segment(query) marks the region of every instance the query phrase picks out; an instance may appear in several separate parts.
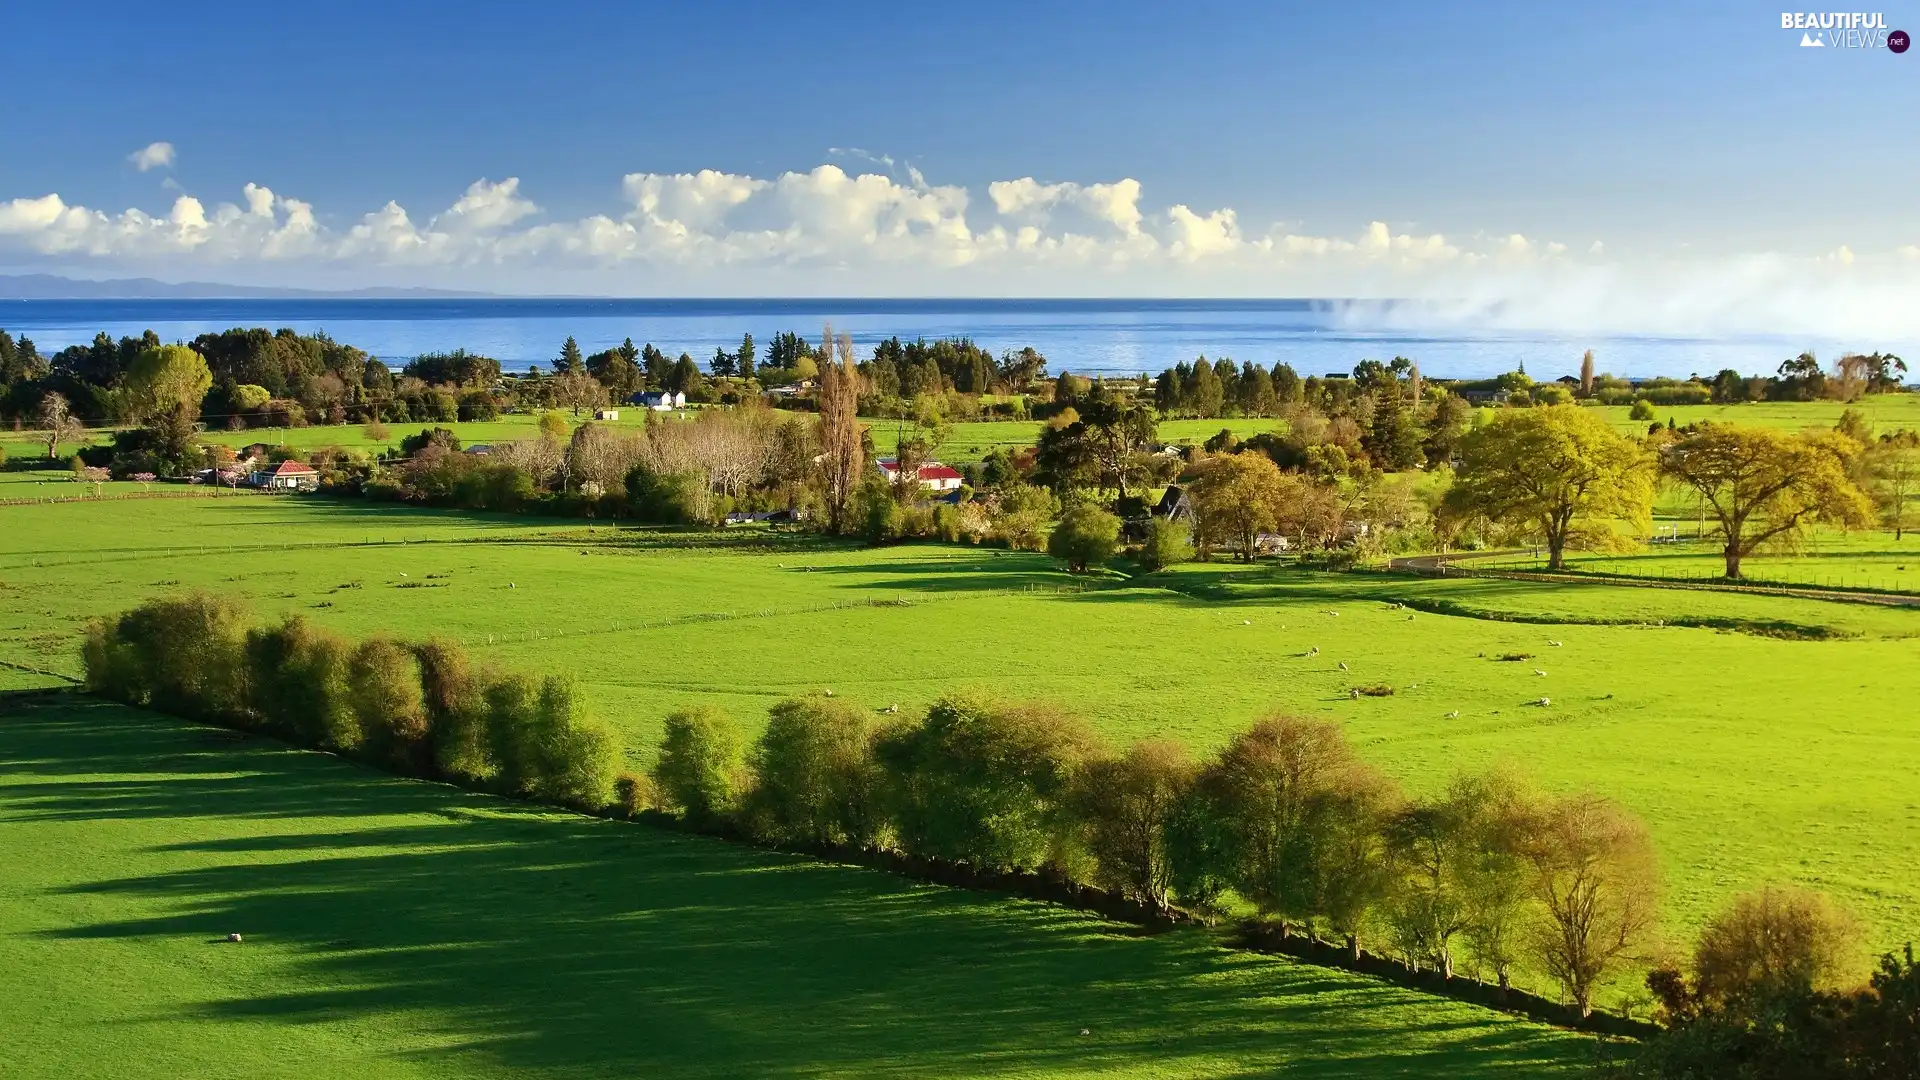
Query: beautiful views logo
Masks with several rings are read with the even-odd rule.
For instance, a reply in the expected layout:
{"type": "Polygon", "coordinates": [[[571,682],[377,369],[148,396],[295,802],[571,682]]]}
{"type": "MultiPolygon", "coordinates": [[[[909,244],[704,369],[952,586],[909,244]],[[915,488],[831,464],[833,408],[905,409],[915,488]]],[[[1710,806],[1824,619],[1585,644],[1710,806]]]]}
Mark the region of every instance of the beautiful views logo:
{"type": "Polygon", "coordinates": [[[1904,30],[1889,30],[1883,13],[1846,12],[1782,12],[1781,29],[1801,31],[1800,46],[1804,48],[1885,49],[1896,54],[1906,52],[1910,44],[1910,37],[1904,30]]]}

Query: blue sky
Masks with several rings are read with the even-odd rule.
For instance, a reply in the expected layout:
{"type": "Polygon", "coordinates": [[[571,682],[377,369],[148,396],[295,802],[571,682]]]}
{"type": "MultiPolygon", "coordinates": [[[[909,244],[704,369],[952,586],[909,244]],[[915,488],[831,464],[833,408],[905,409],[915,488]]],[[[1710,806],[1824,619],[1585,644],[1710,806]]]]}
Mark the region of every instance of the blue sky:
{"type": "MultiPolygon", "coordinates": [[[[1834,261],[1901,275],[1920,241],[1919,146],[1920,52],[1800,48],[1774,6],[1729,3],[1605,4],[577,4],[493,5],[25,4],[10,13],[0,130],[0,269],[318,283],[476,284],[511,291],[874,292],[1253,292],[1309,284],[1393,295],[1516,276],[1517,234],[1540,262],[1556,244],[1567,269],[1529,268],[1527,280],[1710,260],[1834,261]],[[704,169],[747,185],[721,202],[666,181],[651,212],[638,205],[634,176],[689,177],[704,169]],[[898,190],[820,182],[820,165],[883,177],[898,190]],[[1040,185],[1007,214],[989,185],[1031,177],[1040,185]],[[1137,180],[1137,228],[1112,194],[1089,187],[1137,180]],[[139,170],[128,155],[158,141],[172,146],[171,162],[139,170]],[[483,178],[482,213],[447,214],[483,178]]],[[[1885,12],[1890,26],[1920,25],[1919,7],[1885,12]]]]}

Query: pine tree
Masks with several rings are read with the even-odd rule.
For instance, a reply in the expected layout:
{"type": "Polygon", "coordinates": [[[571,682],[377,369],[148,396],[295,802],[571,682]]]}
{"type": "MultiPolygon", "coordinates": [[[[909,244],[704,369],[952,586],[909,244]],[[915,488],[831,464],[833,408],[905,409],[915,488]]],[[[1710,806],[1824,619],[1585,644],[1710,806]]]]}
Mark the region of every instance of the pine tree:
{"type": "Polygon", "coordinates": [[[736,367],[738,375],[747,379],[754,379],[756,372],[755,364],[756,356],[756,349],[754,340],[750,333],[745,333],[736,356],[736,367]]]}
{"type": "Polygon", "coordinates": [[[584,372],[585,366],[581,351],[575,338],[569,334],[564,343],[560,355],[555,363],[555,369],[558,374],[570,374],[584,372]]]}

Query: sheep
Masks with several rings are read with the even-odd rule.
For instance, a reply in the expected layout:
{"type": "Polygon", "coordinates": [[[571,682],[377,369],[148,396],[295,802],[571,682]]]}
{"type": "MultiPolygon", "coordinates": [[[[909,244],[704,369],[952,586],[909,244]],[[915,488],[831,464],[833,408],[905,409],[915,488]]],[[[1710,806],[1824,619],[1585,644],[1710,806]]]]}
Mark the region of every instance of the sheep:
{"type": "Polygon", "coordinates": [[[1343,671],[1348,671],[1349,669],[1348,665],[1344,662],[1339,662],[1338,665],[1339,670],[1343,671]]]}
{"type": "Polygon", "coordinates": [[[1561,647],[1563,643],[1557,640],[1547,640],[1547,645],[1551,647],[1561,647]]]}
{"type": "Polygon", "coordinates": [[[884,711],[890,714],[897,714],[899,710],[899,707],[897,703],[892,703],[884,711]]]}
{"type": "Polygon", "coordinates": [[[515,583],[510,582],[507,587],[511,589],[517,588],[516,587],[515,583]]]}
{"type": "Polygon", "coordinates": [[[241,933],[230,933],[227,937],[227,941],[231,943],[241,943],[243,940],[241,933]]]}
{"type": "Polygon", "coordinates": [[[834,692],[829,688],[824,690],[824,695],[829,698],[834,696],[834,692]]]}
{"type": "Polygon", "coordinates": [[[1360,691],[1356,688],[1350,690],[1350,697],[1355,700],[1360,699],[1360,691]]]}
{"type": "Polygon", "coordinates": [[[1461,715],[1459,710],[1454,710],[1446,713],[1446,718],[1451,719],[1457,718],[1461,715]]]}
{"type": "Polygon", "coordinates": [[[1415,621],[1416,616],[1412,612],[1406,617],[1408,622],[1415,621]]]}
{"type": "Polygon", "coordinates": [[[1410,691],[1419,689],[1419,683],[1414,683],[1410,684],[1408,688],[1410,691]]]}
{"type": "Polygon", "coordinates": [[[1534,675],[1544,677],[1548,673],[1541,669],[1536,669],[1534,669],[1534,675]]]}
{"type": "Polygon", "coordinates": [[[1242,626],[1251,626],[1250,620],[1243,619],[1242,626]]]}
{"type": "Polygon", "coordinates": [[[1551,705],[1550,698],[1543,696],[1533,703],[1541,707],[1547,707],[1551,705]]]}

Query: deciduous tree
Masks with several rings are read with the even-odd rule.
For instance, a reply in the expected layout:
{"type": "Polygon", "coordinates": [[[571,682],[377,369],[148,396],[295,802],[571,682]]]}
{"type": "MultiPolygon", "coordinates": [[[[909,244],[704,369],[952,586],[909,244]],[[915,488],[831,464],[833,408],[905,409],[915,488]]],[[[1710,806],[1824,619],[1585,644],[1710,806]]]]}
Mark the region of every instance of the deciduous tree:
{"type": "Polygon", "coordinates": [[[1819,522],[1853,529],[1870,524],[1873,504],[1848,475],[1854,454],[1860,452],[1857,442],[1837,433],[1797,434],[1768,429],[1709,424],[1667,445],[1659,458],[1662,474],[1697,493],[1722,540],[1726,578],[1740,579],[1743,559],[1764,545],[1786,545],[1796,540],[1811,526],[1819,522]]]}
{"type": "Polygon", "coordinates": [[[1450,514],[1483,519],[1535,533],[1547,542],[1550,569],[1561,570],[1569,543],[1605,548],[1635,541],[1649,526],[1653,489],[1653,462],[1640,446],[1617,433],[1595,413],[1578,406],[1564,405],[1522,410],[1507,410],[1491,423],[1467,435],[1462,444],[1460,468],[1444,505],[1450,514]],[[1623,522],[1633,533],[1624,537],[1612,526],[1623,522]]]}

